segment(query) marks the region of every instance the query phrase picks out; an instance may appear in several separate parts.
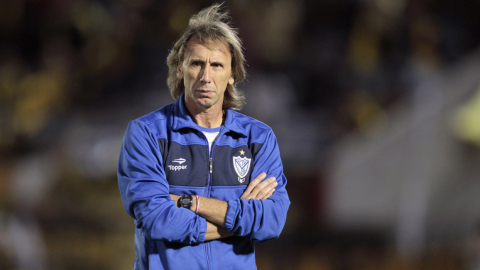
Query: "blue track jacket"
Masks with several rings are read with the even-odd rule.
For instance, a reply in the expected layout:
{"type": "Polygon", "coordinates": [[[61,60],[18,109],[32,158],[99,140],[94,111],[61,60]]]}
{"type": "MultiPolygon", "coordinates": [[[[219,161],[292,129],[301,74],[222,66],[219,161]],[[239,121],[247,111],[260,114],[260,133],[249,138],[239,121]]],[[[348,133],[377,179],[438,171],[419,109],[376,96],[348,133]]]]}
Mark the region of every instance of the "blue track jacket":
{"type": "Polygon", "coordinates": [[[135,220],[135,245],[136,259],[134,265],[134,270],[161,269],[210,269],[214,270],[235,269],[256,269],[254,250],[254,242],[278,237],[283,229],[290,202],[285,188],[286,180],[276,139],[271,129],[263,123],[231,110],[226,110],[226,119],[214,144],[210,154],[207,140],[202,132],[202,128],[193,122],[186,109],[183,95],[175,102],[129,123],[122,145],[118,168],[118,181],[123,203],[127,211],[135,220]],[[178,195],[189,194],[214,198],[228,202],[225,227],[236,236],[205,242],[207,224],[205,219],[186,209],[177,207],[175,202],[171,200],[169,193],[178,195]],[[267,177],[276,176],[278,185],[272,196],[265,200],[249,200],[239,199],[249,182],[263,172],[267,172],[267,177]]]}

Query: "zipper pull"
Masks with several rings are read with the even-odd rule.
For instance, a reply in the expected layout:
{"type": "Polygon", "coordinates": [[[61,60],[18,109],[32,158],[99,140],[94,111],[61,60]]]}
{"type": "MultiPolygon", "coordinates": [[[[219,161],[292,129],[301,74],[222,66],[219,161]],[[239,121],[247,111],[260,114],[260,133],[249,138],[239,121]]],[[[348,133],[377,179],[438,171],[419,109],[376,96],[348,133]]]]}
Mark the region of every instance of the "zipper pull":
{"type": "Polygon", "coordinates": [[[210,158],[209,161],[209,165],[210,173],[212,173],[213,167],[212,158],[210,158]]]}

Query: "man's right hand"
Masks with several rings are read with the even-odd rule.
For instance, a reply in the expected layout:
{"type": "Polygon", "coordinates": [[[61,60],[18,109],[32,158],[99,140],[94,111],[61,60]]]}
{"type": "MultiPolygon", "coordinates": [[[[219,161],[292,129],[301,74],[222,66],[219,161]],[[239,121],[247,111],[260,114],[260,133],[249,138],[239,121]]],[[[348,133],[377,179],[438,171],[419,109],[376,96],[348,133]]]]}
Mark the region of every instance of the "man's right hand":
{"type": "Polygon", "coordinates": [[[275,188],[278,184],[275,177],[271,177],[262,182],[268,174],[263,173],[259,175],[252,181],[250,183],[240,198],[241,199],[257,199],[255,200],[265,199],[269,198],[275,190],[275,188]]]}

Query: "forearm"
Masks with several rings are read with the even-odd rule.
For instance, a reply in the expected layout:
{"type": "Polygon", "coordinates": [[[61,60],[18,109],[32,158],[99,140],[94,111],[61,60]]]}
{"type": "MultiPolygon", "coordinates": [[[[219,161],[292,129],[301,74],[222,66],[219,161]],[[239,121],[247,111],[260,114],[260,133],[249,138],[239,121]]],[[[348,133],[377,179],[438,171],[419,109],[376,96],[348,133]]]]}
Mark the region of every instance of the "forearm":
{"type": "MultiPolygon", "coordinates": [[[[208,221],[217,225],[222,226],[225,224],[225,218],[228,208],[228,203],[224,201],[219,200],[205,197],[199,197],[200,202],[198,210],[198,214],[204,218],[208,221]]],[[[193,211],[195,211],[196,205],[192,205],[193,211]]],[[[194,195],[194,203],[196,204],[196,198],[194,195]]]]}
{"type": "MultiPolygon", "coordinates": [[[[215,199],[203,197],[199,196],[199,205],[198,214],[207,220],[207,228],[205,237],[205,241],[208,241],[226,237],[235,235],[229,231],[221,226],[225,223],[225,217],[228,207],[227,202],[215,199]]],[[[193,200],[190,209],[193,212],[195,212],[197,207],[197,196],[192,196],[193,200]]],[[[171,198],[177,203],[180,196],[172,194],[170,194],[171,198]]]]}
{"type": "MultiPolygon", "coordinates": [[[[216,199],[198,196],[199,200],[198,209],[198,215],[204,218],[208,221],[214,224],[221,226],[225,225],[225,218],[228,208],[228,204],[227,202],[216,199]]],[[[192,198],[193,198],[192,205],[190,208],[191,211],[196,212],[197,204],[197,196],[193,195],[192,198]]],[[[180,196],[172,194],[170,194],[171,198],[177,203],[180,196]]],[[[207,234],[208,232],[208,226],[207,228],[207,234]]]]}
{"type": "MultiPolygon", "coordinates": [[[[194,195],[196,196],[192,196],[192,204],[189,209],[212,223],[221,226],[225,225],[228,208],[228,202],[216,199],[194,195]]],[[[248,185],[245,191],[240,198],[247,200],[253,199],[258,200],[269,198],[275,190],[275,188],[278,184],[275,177],[271,177],[263,181],[267,175],[266,173],[261,173],[248,185]]],[[[174,194],[170,194],[172,200],[178,203],[180,196],[174,194]]]]}

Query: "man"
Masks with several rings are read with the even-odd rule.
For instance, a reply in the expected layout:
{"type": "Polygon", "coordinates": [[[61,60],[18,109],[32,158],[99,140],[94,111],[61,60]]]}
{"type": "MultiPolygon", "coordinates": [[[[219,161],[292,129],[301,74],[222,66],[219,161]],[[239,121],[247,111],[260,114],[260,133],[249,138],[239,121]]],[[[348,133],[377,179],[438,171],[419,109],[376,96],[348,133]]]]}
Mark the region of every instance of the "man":
{"type": "Polygon", "coordinates": [[[269,127],[262,123],[234,111],[240,109],[244,103],[243,94],[234,86],[245,78],[244,59],[240,41],[235,31],[229,26],[227,13],[220,12],[221,5],[214,5],[193,16],[186,31],[174,46],[167,59],[169,70],[168,85],[176,102],[131,122],[126,131],[119,159],[118,180],[123,202],[127,211],[135,220],[135,243],[136,259],[133,269],[255,269],[254,243],[278,237],[285,223],[287,211],[290,203],[285,187],[286,181],[275,136],[269,127]]]}

